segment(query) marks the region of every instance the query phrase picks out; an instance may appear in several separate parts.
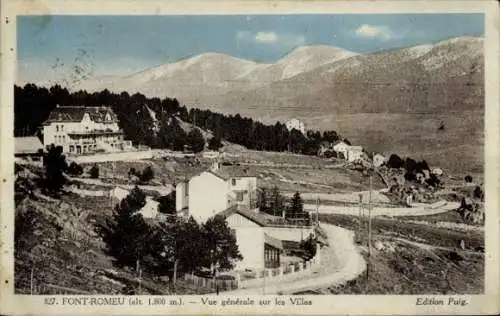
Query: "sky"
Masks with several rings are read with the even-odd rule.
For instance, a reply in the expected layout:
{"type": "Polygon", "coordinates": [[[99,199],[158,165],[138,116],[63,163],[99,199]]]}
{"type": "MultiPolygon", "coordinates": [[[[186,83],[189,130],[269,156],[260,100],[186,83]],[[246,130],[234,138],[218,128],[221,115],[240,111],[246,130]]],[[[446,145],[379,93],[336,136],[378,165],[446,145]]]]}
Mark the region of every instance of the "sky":
{"type": "Polygon", "coordinates": [[[17,85],[31,82],[43,85],[59,84],[68,85],[87,77],[122,76],[162,64],[174,62],[188,57],[207,52],[218,52],[258,62],[273,63],[297,47],[309,45],[330,45],[360,53],[368,53],[436,42],[452,37],[465,36],[484,36],[484,16],[480,14],[354,14],[316,15],[229,15],[209,16],[205,15],[137,16],[19,16],[17,20],[17,44],[18,64],[17,85]]]}

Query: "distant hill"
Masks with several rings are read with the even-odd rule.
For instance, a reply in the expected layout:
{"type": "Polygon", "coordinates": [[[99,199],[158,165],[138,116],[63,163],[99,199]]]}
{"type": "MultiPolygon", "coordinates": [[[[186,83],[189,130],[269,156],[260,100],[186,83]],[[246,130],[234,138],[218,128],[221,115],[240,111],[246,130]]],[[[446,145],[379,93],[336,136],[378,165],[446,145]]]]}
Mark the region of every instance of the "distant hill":
{"type": "Polygon", "coordinates": [[[205,98],[218,95],[223,95],[232,91],[243,91],[267,85],[272,82],[282,80],[313,69],[325,64],[355,55],[355,53],[330,46],[318,46],[299,47],[274,64],[264,64],[246,60],[219,53],[206,53],[182,60],[178,62],[163,65],[145,70],[122,77],[114,77],[108,76],[89,79],[73,87],[72,90],[100,91],[106,89],[115,92],[126,91],[130,93],[139,92],[147,96],[162,97],[174,97],[187,104],[204,104],[205,98]]]}

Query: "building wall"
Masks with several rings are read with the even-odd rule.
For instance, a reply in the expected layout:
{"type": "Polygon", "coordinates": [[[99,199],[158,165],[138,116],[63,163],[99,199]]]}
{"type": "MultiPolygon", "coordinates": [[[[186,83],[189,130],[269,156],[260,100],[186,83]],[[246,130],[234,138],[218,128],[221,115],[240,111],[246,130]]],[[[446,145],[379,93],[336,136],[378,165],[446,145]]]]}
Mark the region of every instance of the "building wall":
{"type": "Polygon", "coordinates": [[[292,119],[285,124],[288,130],[290,131],[293,129],[295,129],[299,131],[304,134],[305,132],[305,127],[304,123],[296,119],[292,119]]]}
{"type": "Polygon", "coordinates": [[[233,192],[232,197],[236,197],[237,191],[242,192],[247,192],[242,194],[244,199],[240,201],[236,199],[233,201],[237,204],[250,206],[250,199],[256,199],[257,179],[256,177],[243,177],[241,178],[233,178],[228,181],[228,187],[229,191],[233,192]]]}
{"type": "Polygon", "coordinates": [[[236,270],[253,269],[264,269],[264,231],[262,227],[239,214],[233,214],[227,218],[228,225],[230,228],[235,230],[237,244],[240,252],[243,257],[243,260],[236,262],[236,270]]]}
{"type": "Polygon", "coordinates": [[[188,184],[186,182],[182,182],[176,185],[176,210],[179,211],[189,206],[188,202],[187,187],[188,184]]]}
{"type": "Polygon", "coordinates": [[[358,150],[348,150],[347,157],[348,161],[352,162],[353,161],[358,160],[362,158],[363,152],[358,150]]]}
{"type": "Polygon", "coordinates": [[[337,152],[342,152],[345,158],[347,159],[348,155],[348,153],[349,145],[348,145],[345,143],[341,142],[333,146],[333,150],[337,152]]]}
{"type": "Polygon", "coordinates": [[[192,178],[189,182],[189,196],[188,200],[189,206],[189,214],[199,221],[204,221],[217,213],[227,209],[229,205],[228,200],[228,189],[227,182],[209,172],[204,172],[199,175],[192,178]]]}
{"type": "Polygon", "coordinates": [[[377,167],[381,166],[385,161],[385,157],[379,154],[375,154],[377,155],[374,155],[373,160],[373,164],[377,167]]]}
{"type": "Polygon", "coordinates": [[[313,228],[299,228],[277,227],[265,227],[264,232],[270,236],[282,240],[295,241],[299,242],[303,239],[305,239],[314,231],[313,228]]]}
{"type": "MultiPolygon", "coordinates": [[[[96,137],[80,138],[70,137],[67,133],[81,133],[99,130],[103,131],[108,130],[115,132],[121,131],[117,122],[94,122],[87,113],[85,114],[81,122],[53,122],[43,127],[43,134],[44,146],[52,144],[58,146],[62,146],[64,152],[70,152],[70,145],[81,145],[83,149],[84,144],[88,149],[85,151],[94,151],[102,143],[119,143],[123,142],[123,135],[106,135],[96,137]],[[97,145],[89,147],[88,144],[97,145]]],[[[74,150],[76,153],[76,146],[74,150]]],[[[106,150],[107,148],[102,148],[106,150]]]]}

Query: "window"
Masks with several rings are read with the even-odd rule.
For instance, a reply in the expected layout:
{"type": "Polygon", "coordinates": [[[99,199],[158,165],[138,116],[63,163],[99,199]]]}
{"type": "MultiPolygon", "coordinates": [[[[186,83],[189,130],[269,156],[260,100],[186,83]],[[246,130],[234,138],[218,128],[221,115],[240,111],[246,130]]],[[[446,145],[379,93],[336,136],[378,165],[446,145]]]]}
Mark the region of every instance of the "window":
{"type": "Polygon", "coordinates": [[[60,127],[61,131],[64,131],[64,125],[61,125],[60,127]]]}
{"type": "Polygon", "coordinates": [[[56,132],[59,132],[59,125],[56,125],[56,132]]]}
{"type": "Polygon", "coordinates": [[[232,179],[232,186],[236,186],[236,179],[232,179]]]}
{"type": "Polygon", "coordinates": [[[75,146],[71,145],[69,147],[69,152],[74,152],[74,147],[75,146]]]}
{"type": "Polygon", "coordinates": [[[240,191],[237,191],[236,194],[236,200],[239,201],[243,201],[244,192],[240,191]]]}

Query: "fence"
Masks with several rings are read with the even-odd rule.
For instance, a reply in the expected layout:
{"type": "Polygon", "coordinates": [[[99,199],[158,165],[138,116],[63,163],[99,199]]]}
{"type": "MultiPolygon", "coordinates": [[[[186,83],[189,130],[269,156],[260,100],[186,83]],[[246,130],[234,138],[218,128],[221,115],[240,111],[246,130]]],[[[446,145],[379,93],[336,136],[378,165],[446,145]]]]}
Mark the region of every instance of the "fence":
{"type": "Polygon", "coordinates": [[[308,261],[294,262],[289,264],[285,264],[281,265],[281,267],[273,269],[266,269],[260,270],[255,273],[255,278],[246,278],[239,281],[238,284],[239,288],[245,287],[245,288],[258,286],[266,284],[282,282],[291,280],[301,275],[305,275],[311,273],[313,268],[319,265],[320,261],[321,251],[322,250],[318,249],[315,257],[308,261]]]}
{"type": "Polygon", "coordinates": [[[239,282],[238,278],[232,279],[208,278],[196,276],[192,274],[185,274],[184,279],[186,283],[198,289],[202,289],[203,288],[208,289],[212,292],[221,291],[228,291],[236,289],[239,287],[239,282]]]}

